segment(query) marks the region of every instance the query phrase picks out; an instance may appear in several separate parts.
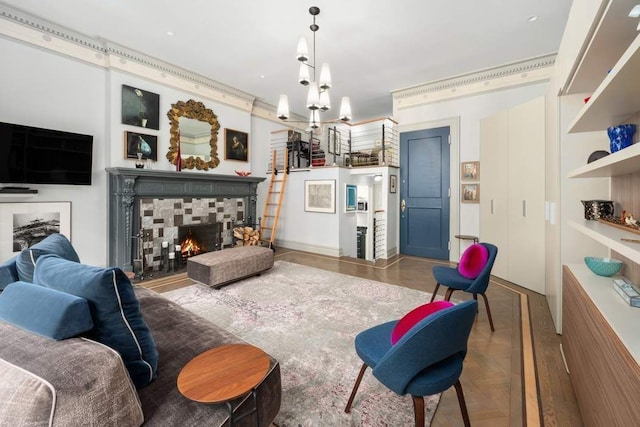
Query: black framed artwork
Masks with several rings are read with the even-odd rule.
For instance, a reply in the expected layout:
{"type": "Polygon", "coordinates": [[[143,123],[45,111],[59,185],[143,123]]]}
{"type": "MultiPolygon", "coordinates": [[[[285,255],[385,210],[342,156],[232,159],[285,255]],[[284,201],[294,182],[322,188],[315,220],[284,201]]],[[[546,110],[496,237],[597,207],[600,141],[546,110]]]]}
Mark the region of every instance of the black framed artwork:
{"type": "Polygon", "coordinates": [[[153,135],[144,134],[133,132],[125,131],[125,136],[124,140],[125,144],[125,158],[130,159],[136,159],[138,153],[142,153],[142,159],[148,159],[153,161],[157,161],[157,143],[158,137],[153,135]]]}
{"type": "Polygon", "coordinates": [[[248,133],[230,129],[225,129],[225,159],[228,160],[248,161],[248,152],[249,148],[248,141],[248,133]]]}
{"type": "Polygon", "coordinates": [[[126,85],[122,85],[122,123],[125,124],[159,130],[159,95],[148,91],[126,85]]]}

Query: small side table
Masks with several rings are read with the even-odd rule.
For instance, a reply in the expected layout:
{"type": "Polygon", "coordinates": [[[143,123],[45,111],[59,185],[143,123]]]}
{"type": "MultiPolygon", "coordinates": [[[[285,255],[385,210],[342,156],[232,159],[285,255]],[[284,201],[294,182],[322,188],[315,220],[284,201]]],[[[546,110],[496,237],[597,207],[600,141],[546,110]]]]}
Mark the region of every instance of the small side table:
{"type": "Polygon", "coordinates": [[[456,235],[453,237],[463,240],[473,240],[473,243],[478,243],[479,241],[478,237],[477,236],[467,235],[456,235]]]}
{"type": "Polygon", "coordinates": [[[256,412],[257,425],[259,426],[257,399],[255,392],[255,388],[267,374],[270,366],[270,358],[264,351],[254,346],[246,344],[232,344],[216,347],[204,352],[194,358],[183,367],[177,379],[177,385],[179,392],[189,399],[198,402],[211,404],[226,403],[229,410],[230,425],[246,416],[256,412]],[[248,394],[252,394],[255,408],[246,413],[234,418],[233,409],[230,401],[248,394]]]}

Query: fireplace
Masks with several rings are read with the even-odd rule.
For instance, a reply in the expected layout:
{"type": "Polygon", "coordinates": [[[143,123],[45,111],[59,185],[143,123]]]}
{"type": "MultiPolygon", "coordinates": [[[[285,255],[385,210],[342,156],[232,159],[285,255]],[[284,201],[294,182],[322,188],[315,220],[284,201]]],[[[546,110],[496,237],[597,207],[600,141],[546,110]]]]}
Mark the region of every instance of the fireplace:
{"type": "Polygon", "coordinates": [[[207,224],[191,224],[178,227],[178,240],[182,255],[183,260],[202,253],[214,251],[222,249],[223,242],[222,235],[223,224],[219,222],[207,224]]]}
{"type": "Polygon", "coordinates": [[[211,225],[220,222],[217,218],[221,215],[225,216],[225,221],[215,234],[217,241],[213,243],[213,247],[222,247],[224,238],[229,239],[230,230],[235,224],[254,225],[257,221],[256,211],[257,185],[266,178],[254,177],[241,177],[233,175],[218,175],[207,173],[166,171],[126,168],[107,168],[109,209],[108,240],[109,265],[131,270],[133,260],[139,252],[137,236],[151,234],[151,238],[144,250],[145,256],[151,261],[159,264],[159,246],[164,240],[171,244],[179,245],[177,231],[177,227],[187,225],[187,219],[198,223],[211,225]],[[241,206],[242,215],[226,214],[224,204],[221,200],[229,200],[241,206]],[[156,223],[166,220],[167,214],[174,221],[168,229],[156,223]],[[157,204],[165,213],[156,214],[153,210],[157,204]],[[197,201],[207,204],[204,208],[197,201]]]}

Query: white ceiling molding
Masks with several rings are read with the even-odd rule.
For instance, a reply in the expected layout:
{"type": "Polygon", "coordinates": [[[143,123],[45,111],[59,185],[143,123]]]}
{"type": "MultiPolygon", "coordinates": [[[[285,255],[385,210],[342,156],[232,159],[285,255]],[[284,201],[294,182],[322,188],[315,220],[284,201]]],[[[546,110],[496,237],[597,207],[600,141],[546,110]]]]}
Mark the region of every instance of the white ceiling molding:
{"type": "Polygon", "coordinates": [[[527,85],[549,80],[552,76],[556,53],[523,61],[453,77],[403,89],[392,91],[394,111],[451,99],[527,85]]]}
{"type": "MultiPolygon", "coordinates": [[[[252,115],[287,126],[288,126],[286,121],[284,122],[277,117],[277,108],[274,106],[261,100],[256,99],[253,106],[252,115]]],[[[290,113],[289,122],[294,121],[304,122],[308,123],[308,118],[294,113],[290,113]]]]}
{"type": "MultiPolygon", "coordinates": [[[[95,39],[72,31],[0,4],[0,34],[13,39],[109,69],[115,69],[132,74],[221,103],[235,107],[248,112],[252,112],[255,97],[239,90],[207,78],[108,41],[95,39]]],[[[275,107],[271,106],[275,120],[275,107]]]]}

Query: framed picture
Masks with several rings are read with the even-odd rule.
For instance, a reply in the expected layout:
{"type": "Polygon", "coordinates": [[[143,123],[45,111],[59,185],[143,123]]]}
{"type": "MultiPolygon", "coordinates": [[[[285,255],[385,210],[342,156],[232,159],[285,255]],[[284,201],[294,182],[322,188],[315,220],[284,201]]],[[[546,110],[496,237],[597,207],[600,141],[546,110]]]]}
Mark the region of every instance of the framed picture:
{"type": "Polygon", "coordinates": [[[154,93],[130,86],[122,85],[122,123],[125,124],[159,130],[159,95],[154,93]]]}
{"type": "Polygon", "coordinates": [[[0,203],[0,252],[0,260],[7,260],[19,252],[36,244],[51,234],[61,233],[71,240],[71,202],[60,202],[44,203],[35,202],[31,203],[0,203]]]}
{"type": "Polygon", "coordinates": [[[346,186],[346,206],[345,210],[349,212],[351,211],[355,211],[357,207],[357,186],[348,184],[346,186]]]}
{"type": "Polygon", "coordinates": [[[469,162],[461,162],[461,181],[480,181],[480,161],[471,161],[469,162]]]}
{"type": "Polygon", "coordinates": [[[479,203],[480,189],[479,184],[475,183],[473,184],[469,184],[463,183],[461,186],[461,199],[462,203],[479,203]]]}
{"type": "Polygon", "coordinates": [[[335,213],[335,180],[305,180],[305,198],[304,203],[305,211],[310,212],[335,213]]]}
{"type": "Polygon", "coordinates": [[[137,159],[137,153],[142,153],[142,158],[157,161],[157,136],[125,131],[124,134],[124,144],[125,158],[130,159],[137,159]]]}
{"type": "Polygon", "coordinates": [[[330,128],[328,132],[328,153],[330,154],[341,155],[341,136],[340,132],[336,129],[332,129],[330,128]]]}
{"type": "Polygon", "coordinates": [[[230,129],[225,129],[225,160],[235,160],[247,162],[248,160],[248,152],[249,148],[248,143],[248,133],[230,129]]]}
{"type": "Polygon", "coordinates": [[[390,193],[396,193],[397,191],[397,175],[393,175],[392,173],[389,178],[389,189],[390,193]]]}

